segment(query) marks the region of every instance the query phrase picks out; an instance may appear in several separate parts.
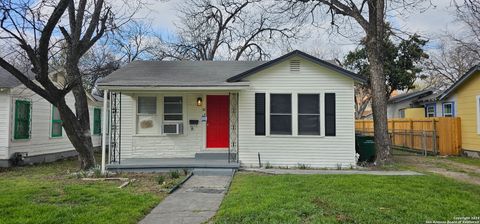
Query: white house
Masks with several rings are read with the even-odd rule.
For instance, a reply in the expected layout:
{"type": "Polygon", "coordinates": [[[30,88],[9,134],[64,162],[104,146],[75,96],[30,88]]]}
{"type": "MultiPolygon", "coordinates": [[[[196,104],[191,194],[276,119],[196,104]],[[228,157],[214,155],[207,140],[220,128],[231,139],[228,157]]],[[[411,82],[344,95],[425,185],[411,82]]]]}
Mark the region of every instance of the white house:
{"type": "Polygon", "coordinates": [[[355,164],[354,95],[354,82],[364,82],[363,78],[332,63],[324,61],[300,51],[294,51],[274,60],[266,61],[143,61],[133,62],[109,75],[98,86],[111,94],[112,121],[109,139],[111,143],[110,157],[107,163],[107,169],[133,169],[185,167],[204,167],[257,166],[268,163],[274,166],[296,166],[301,164],[313,167],[348,167],[355,164]]]}
{"type": "MultiPolygon", "coordinates": [[[[77,155],[66,134],[61,126],[61,121],[59,117],[58,110],[48,102],[27,88],[22,84],[12,75],[2,68],[0,68],[0,167],[6,167],[12,165],[13,160],[19,156],[24,157],[23,163],[37,163],[54,161],[58,159],[77,155]]],[[[87,94],[89,106],[91,122],[92,138],[94,146],[97,147],[101,145],[101,109],[103,105],[100,98],[87,94]]],[[[51,74],[51,78],[60,83],[64,80],[62,73],[51,74]]],[[[73,94],[69,94],[66,98],[69,105],[73,108],[74,102],[73,94]]]]}

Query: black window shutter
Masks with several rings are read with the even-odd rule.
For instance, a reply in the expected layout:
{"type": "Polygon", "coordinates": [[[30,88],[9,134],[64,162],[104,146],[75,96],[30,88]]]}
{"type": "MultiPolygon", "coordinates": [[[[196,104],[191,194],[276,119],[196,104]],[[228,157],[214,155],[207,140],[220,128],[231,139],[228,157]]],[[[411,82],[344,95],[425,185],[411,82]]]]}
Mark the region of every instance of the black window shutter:
{"type": "Polygon", "coordinates": [[[265,135],[265,93],[255,93],[255,135],[265,135]]]}
{"type": "Polygon", "coordinates": [[[328,136],[336,136],[336,110],[335,93],[325,93],[325,135],[328,136]]]}

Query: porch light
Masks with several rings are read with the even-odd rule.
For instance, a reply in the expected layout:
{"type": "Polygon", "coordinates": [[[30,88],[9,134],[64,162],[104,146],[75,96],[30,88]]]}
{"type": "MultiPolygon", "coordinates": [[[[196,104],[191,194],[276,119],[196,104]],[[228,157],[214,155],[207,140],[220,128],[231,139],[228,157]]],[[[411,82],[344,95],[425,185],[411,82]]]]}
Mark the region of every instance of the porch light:
{"type": "Polygon", "coordinates": [[[200,97],[198,97],[196,103],[197,101],[197,106],[202,106],[202,98],[200,97]]]}

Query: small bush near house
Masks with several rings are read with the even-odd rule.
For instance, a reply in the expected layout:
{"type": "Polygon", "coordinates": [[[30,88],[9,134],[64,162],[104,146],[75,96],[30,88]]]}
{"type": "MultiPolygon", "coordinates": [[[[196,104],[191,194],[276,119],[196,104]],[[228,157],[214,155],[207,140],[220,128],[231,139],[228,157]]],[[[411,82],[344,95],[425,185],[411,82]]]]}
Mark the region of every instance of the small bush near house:
{"type": "Polygon", "coordinates": [[[165,176],[161,175],[160,175],[156,177],[156,180],[159,185],[161,185],[165,183],[165,176]]]}
{"type": "Polygon", "coordinates": [[[273,167],[268,161],[265,166],[265,169],[269,169],[273,168],[273,167]]]}
{"type": "Polygon", "coordinates": [[[180,176],[180,174],[178,170],[173,170],[169,172],[169,174],[170,178],[175,179],[179,178],[180,176]]]}
{"type": "Polygon", "coordinates": [[[303,170],[308,169],[311,167],[309,165],[305,164],[298,163],[297,166],[297,168],[303,170]]]}

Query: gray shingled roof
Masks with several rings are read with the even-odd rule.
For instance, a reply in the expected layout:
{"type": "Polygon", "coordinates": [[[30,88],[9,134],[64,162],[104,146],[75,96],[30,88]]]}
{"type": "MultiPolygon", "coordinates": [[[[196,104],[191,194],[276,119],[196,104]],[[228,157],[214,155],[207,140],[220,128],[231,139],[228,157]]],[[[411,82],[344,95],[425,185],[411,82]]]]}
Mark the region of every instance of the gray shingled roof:
{"type": "Polygon", "coordinates": [[[176,86],[230,86],[244,85],[240,82],[226,82],[227,79],[236,75],[265,63],[265,61],[134,61],[109,75],[98,84],[101,86],[159,86],[163,87],[176,86]]]}
{"type": "Polygon", "coordinates": [[[17,86],[20,85],[20,81],[7,71],[1,67],[0,68],[0,87],[3,88],[12,88],[17,86]]]}
{"type": "Polygon", "coordinates": [[[402,102],[408,100],[416,100],[430,95],[433,94],[433,91],[429,90],[422,90],[420,91],[416,91],[408,93],[401,94],[390,98],[388,101],[389,104],[397,103],[402,102]]]}

